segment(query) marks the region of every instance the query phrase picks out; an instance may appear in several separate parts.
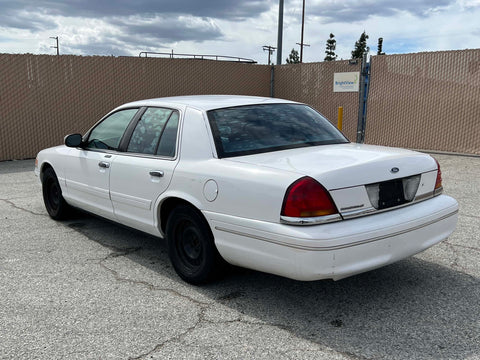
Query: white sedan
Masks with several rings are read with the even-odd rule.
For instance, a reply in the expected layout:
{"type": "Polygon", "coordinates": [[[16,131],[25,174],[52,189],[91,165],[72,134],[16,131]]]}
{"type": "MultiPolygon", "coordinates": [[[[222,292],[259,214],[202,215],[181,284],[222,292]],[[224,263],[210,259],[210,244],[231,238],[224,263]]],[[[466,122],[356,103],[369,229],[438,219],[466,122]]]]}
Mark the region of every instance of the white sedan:
{"type": "Polygon", "coordinates": [[[447,238],[455,228],[458,215],[458,203],[452,198],[443,194],[440,166],[432,156],[413,151],[351,143],[320,114],[307,105],[280,99],[240,96],[184,96],[137,101],[117,107],[93,126],[85,135],[73,134],[66,137],[64,145],[43,150],[37,155],[35,172],[41,179],[45,206],[52,219],[65,219],[73,206],[167,240],[169,257],[178,275],[187,282],[196,284],[209,281],[219,274],[227,263],[301,280],[340,279],[389,264],[422,251],[447,238]]]}

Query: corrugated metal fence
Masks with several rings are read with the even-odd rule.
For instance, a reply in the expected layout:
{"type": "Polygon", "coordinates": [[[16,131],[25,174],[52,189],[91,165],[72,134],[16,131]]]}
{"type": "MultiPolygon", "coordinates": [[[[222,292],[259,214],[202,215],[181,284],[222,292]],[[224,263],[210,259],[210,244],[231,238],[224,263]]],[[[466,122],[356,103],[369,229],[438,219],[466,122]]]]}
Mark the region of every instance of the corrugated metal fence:
{"type": "MultiPolygon", "coordinates": [[[[200,60],[120,57],[96,57],[0,54],[0,160],[30,158],[43,148],[61,143],[65,134],[85,131],[102,116],[117,105],[138,99],[189,94],[235,94],[270,96],[271,66],[200,60]]],[[[370,94],[368,102],[366,142],[370,143],[413,148],[480,154],[480,50],[469,50],[403,55],[372,56],[370,94]]],[[[351,65],[346,61],[275,66],[275,96],[307,103],[313,106],[335,123],[338,106],[344,106],[344,132],[351,140],[355,140],[358,105],[358,93],[333,93],[333,73],[359,71],[360,65],[351,65]]]]}

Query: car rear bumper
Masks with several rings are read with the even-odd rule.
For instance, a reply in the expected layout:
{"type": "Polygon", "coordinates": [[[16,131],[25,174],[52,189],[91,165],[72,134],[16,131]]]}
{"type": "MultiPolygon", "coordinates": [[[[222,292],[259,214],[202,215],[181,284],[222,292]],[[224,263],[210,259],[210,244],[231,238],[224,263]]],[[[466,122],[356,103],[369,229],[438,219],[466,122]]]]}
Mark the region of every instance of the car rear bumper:
{"type": "Polygon", "coordinates": [[[204,213],[211,226],[219,253],[229,262],[236,265],[304,281],[330,278],[336,280],[383,266],[416,254],[447,238],[453,231],[456,225],[458,216],[458,204],[454,199],[445,195],[440,196],[403,208],[379,214],[327,224],[311,226],[295,226],[265,222],[208,212],[204,213]]]}

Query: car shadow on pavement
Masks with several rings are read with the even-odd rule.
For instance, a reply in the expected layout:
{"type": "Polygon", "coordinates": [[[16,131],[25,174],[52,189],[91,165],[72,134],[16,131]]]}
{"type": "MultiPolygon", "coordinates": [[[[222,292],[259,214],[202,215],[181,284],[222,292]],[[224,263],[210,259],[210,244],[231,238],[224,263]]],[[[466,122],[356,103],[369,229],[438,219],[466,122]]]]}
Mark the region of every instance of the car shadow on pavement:
{"type": "Polygon", "coordinates": [[[414,257],[380,269],[335,282],[330,280],[310,282],[301,282],[245,269],[235,268],[218,282],[200,287],[187,285],[174,273],[167,255],[165,242],[139,232],[125,228],[85,214],[79,214],[75,219],[63,223],[103,246],[154,272],[155,276],[166,278],[176,286],[210,299],[220,306],[224,306],[242,316],[253,318],[260,323],[287,330],[294,336],[316,343],[345,355],[362,358],[414,359],[463,359],[480,354],[480,280],[475,277],[414,257]]]}

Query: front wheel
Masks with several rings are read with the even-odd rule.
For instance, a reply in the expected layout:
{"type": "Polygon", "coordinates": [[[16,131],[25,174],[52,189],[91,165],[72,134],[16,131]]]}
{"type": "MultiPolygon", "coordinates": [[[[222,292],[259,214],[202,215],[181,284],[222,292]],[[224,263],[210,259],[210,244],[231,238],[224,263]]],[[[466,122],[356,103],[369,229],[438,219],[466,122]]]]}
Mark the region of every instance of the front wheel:
{"type": "Polygon", "coordinates": [[[199,212],[191,207],[187,206],[179,206],[172,211],[168,219],[166,227],[166,233],[169,257],[175,270],[180,277],[185,281],[192,284],[198,284],[205,283],[215,278],[218,274],[224,263],[214,244],[213,236],[207,223],[199,212]]]}
{"type": "Polygon", "coordinates": [[[42,190],[44,202],[47,211],[50,217],[56,220],[64,219],[68,216],[70,211],[70,207],[65,201],[62,195],[61,188],[56,175],[52,168],[47,168],[43,174],[42,179],[42,190]]]}

